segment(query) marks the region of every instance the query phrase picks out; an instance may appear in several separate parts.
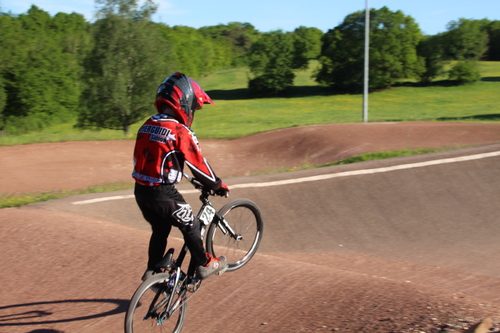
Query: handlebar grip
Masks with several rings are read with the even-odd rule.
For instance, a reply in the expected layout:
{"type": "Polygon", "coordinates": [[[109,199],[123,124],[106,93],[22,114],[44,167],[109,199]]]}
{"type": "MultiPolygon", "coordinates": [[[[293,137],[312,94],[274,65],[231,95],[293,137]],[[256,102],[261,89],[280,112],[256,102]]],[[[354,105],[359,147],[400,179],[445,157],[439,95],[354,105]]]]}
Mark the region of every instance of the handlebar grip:
{"type": "Polygon", "coordinates": [[[184,172],[184,177],[189,180],[190,183],[197,189],[212,196],[218,196],[228,198],[229,196],[229,191],[228,191],[222,195],[218,195],[216,191],[212,190],[207,190],[203,184],[197,179],[193,177],[191,177],[185,173],[184,172]]]}

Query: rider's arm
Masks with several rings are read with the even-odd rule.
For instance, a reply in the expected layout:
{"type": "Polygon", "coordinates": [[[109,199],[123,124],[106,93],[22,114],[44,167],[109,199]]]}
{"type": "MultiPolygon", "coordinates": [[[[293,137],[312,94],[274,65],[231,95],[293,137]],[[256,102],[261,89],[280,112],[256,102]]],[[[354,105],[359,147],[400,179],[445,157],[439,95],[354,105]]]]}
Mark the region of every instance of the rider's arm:
{"type": "Polygon", "coordinates": [[[184,127],[185,131],[180,139],[181,147],[180,147],[185,159],[185,162],[190,169],[194,177],[200,181],[204,186],[217,192],[222,188],[227,188],[215,174],[209,164],[203,156],[197,139],[194,133],[186,127],[184,127]]]}

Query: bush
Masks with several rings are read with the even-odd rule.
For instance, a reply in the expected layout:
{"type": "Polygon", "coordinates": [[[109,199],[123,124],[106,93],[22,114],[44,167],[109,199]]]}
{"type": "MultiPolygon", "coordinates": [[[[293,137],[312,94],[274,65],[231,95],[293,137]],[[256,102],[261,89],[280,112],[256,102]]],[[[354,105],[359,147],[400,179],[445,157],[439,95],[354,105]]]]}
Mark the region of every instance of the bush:
{"type": "Polygon", "coordinates": [[[266,95],[275,95],[279,93],[288,89],[293,84],[294,76],[295,76],[291,70],[287,69],[280,73],[275,73],[277,72],[262,75],[250,80],[248,85],[249,89],[253,94],[265,96],[266,95]]]}
{"type": "Polygon", "coordinates": [[[449,79],[455,81],[460,85],[472,83],[478,81],[481,77],[475,62],[471,61],[460,61],[452,67],[452,68],[449,72],[449,79]]]}

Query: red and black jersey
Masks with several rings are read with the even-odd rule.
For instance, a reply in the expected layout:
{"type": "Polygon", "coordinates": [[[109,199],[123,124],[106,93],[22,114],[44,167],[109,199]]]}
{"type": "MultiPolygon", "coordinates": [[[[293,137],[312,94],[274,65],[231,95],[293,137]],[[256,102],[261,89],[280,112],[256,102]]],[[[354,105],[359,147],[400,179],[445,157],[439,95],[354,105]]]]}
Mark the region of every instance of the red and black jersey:
{"type": "Polygon", "coordinates": [[[221,185],[221,181],[215,174],[208,163],[202,155],[197,138],[191,130],[176,120],[164,114],[158,114],[153,116],[142,125],[138,132],[134,152],[134,171],[132,175],[136,182],[142,185],[149,186],[157,186],[161,184],[175,184],[182,180],[183,174],[184,162],[188,165],[194,177],[207,187],[215,190],[219,189],[221,185]]]}

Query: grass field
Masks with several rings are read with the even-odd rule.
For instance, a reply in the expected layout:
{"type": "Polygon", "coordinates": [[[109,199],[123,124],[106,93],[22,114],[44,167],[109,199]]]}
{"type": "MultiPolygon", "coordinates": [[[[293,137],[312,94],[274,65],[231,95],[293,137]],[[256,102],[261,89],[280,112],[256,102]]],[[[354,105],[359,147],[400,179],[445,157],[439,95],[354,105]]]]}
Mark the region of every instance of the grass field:
{"type": "MultiPolygon", "coordinates": [[[[363,95],[330,95],[327,88],[318,85],[311,78],[314,65],[308,70],[297,73],[295,85],[286,97],[252,99],[245,87],[248,73],[241,69],[222,71],[208,77],[199,79],[200,84],[214,97],[216,105],[207,107],[198,113],[193,128],[200,137],[227,138],[242,136],[278,128],[316,124],[341,123],[354,123],[362,121],[362,105],[363,95]]],[[[387,90],[369,94],[369,122],[396,121],[500,121],[500,106],[497,99],[500,94],[500,62],[481,62],[480,67],[483,79],[475,84],[462,86],[451,86],[445,81],[439,81],[428,87],[416,87],[406,83],[387,90]]]]}
{"type": "MultiPolygon", "coordinates": [[[[344,123],[362,122],[362,102],[363,96],[359,94],[331,95],[327,88],[320,86],[310,78],[316,64],[314,62],[307,71],[297,72],[294,86],[286,96],[271,98],[252,98],[246,89],[248,73],[247,68],[242,68],[219,71],[205,77],[197,78],[202,87],[209,93],[215,102],[215,106],[209,105],[197,113],[193,127],[199,138],[234,138],[274,129],[315,124],[344,123]]],[[[482,80],[474,84],[462,86],[451,86],[445,81],[438,81],[428,87],[416,87],[403,83],[396,87],[369,95],[369,110],[368,117],[370,122],[395,121],[477,121],[500,122],[500,62],[480,62],[482,80]]],[[[83,131],[73,129],[73,124],[64,124],[48,128],[40,132],[21,135],[0,137],[0,145],[7,145],[46,142],[124,139],[131,139],[135,136],[126,138],[121,131],[106,130],[96,131],[83,131]]],[[[140,124],[136,124],[131,127],[131,133],[135,133],[140,124]]],[[[151,107],[152,114],[156,111],[151,107]]]]}

